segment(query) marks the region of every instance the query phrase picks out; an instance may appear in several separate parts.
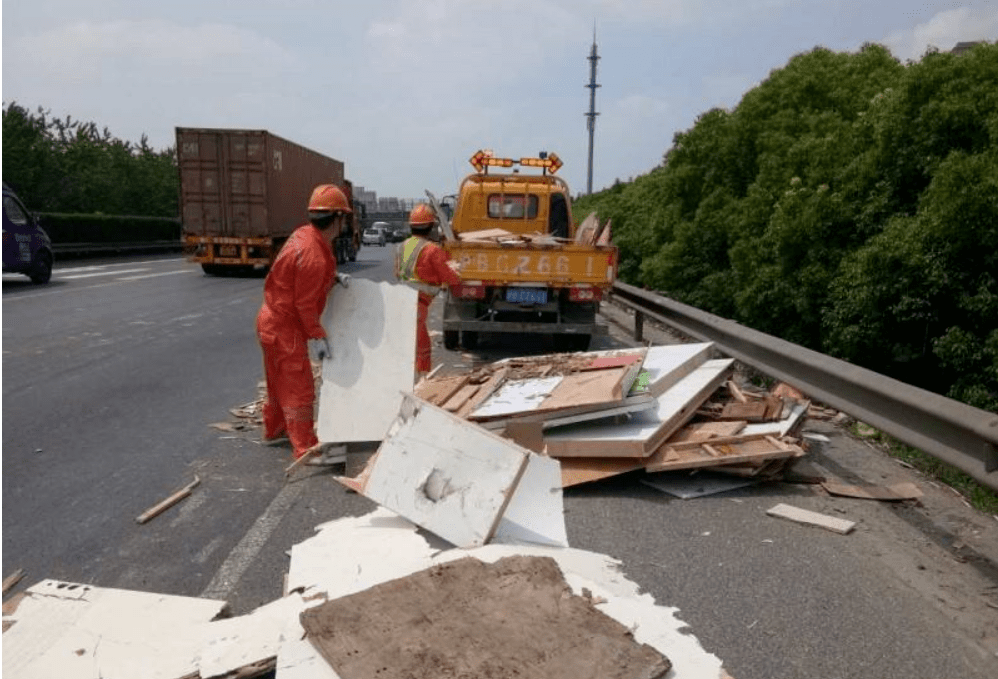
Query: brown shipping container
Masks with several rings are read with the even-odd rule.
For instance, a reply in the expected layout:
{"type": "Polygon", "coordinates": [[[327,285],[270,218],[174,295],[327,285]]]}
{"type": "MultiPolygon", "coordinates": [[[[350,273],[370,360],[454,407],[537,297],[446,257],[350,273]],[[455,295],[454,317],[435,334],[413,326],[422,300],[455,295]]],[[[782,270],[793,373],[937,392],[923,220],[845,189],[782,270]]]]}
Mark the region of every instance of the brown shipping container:
{"type": "Polygon", "coordinates": [[[247,238],[271,237],[282,240],[307,220],[307,204],[313,188],[321,183],[332,183],[343,186],[345,164],[263,130],[177,128],[176,132],[182,221],[184,234],[199,236],[247,238]]]}

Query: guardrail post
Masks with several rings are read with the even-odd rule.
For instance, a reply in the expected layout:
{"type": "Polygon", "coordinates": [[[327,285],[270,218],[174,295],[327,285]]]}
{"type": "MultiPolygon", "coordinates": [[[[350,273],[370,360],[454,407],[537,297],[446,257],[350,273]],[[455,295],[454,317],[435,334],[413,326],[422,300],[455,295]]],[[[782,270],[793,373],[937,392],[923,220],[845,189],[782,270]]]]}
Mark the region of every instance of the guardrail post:
{"type": "Polygon", "coordinates": [[[644,342],[643,333],[644,318],[645,318],[643,311],[635,310],[634,335],[635,342],[644,342]]]}

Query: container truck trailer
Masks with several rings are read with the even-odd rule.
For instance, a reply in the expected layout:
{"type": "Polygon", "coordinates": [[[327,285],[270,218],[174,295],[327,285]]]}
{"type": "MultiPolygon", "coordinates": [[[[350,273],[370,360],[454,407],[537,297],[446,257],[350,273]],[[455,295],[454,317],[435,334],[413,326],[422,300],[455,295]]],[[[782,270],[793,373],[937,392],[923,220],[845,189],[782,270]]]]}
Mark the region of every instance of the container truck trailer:
{"type": "MultiPolygon", "coordinates": [[[[306,221],[306,207],[313,188],[318,184],[331,183],[342,186],[353,206],[352,187],[344,178],[344,163],[263,130],[185,128],[177,127],[176,131],[183,247],[186,256],[210,274],[269,266],[290,234],[306,221]]],[[[360,216],[356,210],[333,248],[339,262],[355,260],[360,244],[360,216]]]]}

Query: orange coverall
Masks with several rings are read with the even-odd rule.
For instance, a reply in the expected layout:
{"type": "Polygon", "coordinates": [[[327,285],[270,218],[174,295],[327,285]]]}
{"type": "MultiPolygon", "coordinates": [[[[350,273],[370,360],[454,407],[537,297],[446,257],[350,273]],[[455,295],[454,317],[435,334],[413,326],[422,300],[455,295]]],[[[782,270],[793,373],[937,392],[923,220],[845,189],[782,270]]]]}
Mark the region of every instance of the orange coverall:
{"type": "MultiPolygon", "coordinates": [[[[449,255],[444,249],[431,242],[427,242],[419,252],[414,271],[418,282],[435,286],[444,284],[453,285],[459,284],[461,280],[460,275],[448,265],[449,255]]],[[[427,325],[428,311],[433,299],[431,295],[420,291],[418,297],[417,322],[417,340],[416,371],[421,372],[429,372],[432,366],[431,345],[427,325]]]]}
{"type": "Polygon", "coordinates": [[[307,347],[307,340],[327,336],[320,321],[328,296],[336,277],[336,261],[328,241],[316,227],[307,224],[295,230],[284,245],[273,264],[264,284],[264,300],[257,317],[257,333],[262,348],[267,388],[267,400],[263,408],[264,438],[277,438],[286,432],[292,444],[296,459],[318,442],[314,429],[314,382],[307,347]]]}

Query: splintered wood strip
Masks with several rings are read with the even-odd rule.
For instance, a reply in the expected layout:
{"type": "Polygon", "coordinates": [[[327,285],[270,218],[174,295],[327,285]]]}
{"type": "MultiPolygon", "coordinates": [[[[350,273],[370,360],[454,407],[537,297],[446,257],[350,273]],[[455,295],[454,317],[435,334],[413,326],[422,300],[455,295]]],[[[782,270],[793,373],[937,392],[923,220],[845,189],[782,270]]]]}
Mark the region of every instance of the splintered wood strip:
{"type": "Polygon", "coordinates": [[[462,387],[449,399],[444,403],[442,407],[449,412],[457,412],[471,399],[478,390],[481,385],[473,384],[467,384],[462,387]]]}
{"type": "Polygon", "coordinates": [[[855,526],[855,522],[837,518],[781,503],[766,511],[766,515],[787,519],[799,523],[821,527],[842,534],[848,534],[855,526]]]}
{"type": "Polygon", "coordinates": [[[561,467],[562,487],[569,487],[602,479],[644,468],[646,460],[639,458],[560,458],[561,467]]]}
{"type": "Polygon", "coordinates": [[[767,395],[765,399],[766,406],[765,419],[770,420],[780,419],[782,416],[784,403],[781,398],[771,395],[767,395]]]}
{"type": "Polygon", "coordinates": [[[505,380],[509,372],[508,367],[505,367],[495,372],[484,384],[480,385],[478,391],[455,413],[462,417],[466,417],[477,408],[499,388],[505,380]]]}
{"type": "Polygon", "coordinates": [[[299,616],[308,638],[339,676],[387,679],[437,679],[442,676],[479,677],[518,677],[522,679],[578,679],[585,677],[657,679],[666,675],[672,663],[653,647],[635,642],[630,629],[596,609],[588,598],[573,594],[555,560],[549,557],[509,556],[489,565],[470,557],[447,563],[306,609],[299,616]]]}
{"type": "Polygon", "coordinates": [[[707,452],[707,453],[713,457],[721,457],[723,454],[713,447],[707,443],[701,444],[701,448],[707,452]]]}
{"type": "Polygon", "coordinates": [[[748,400],[747,396],[744,393],[737,385],[733,380],[729,380],[726,385],[733,398],[737,401],[745,404],[748,400]]]}
{"type": "Polygon", "coordinates": [[[867,499],[891,501],[910,500],[922,497],[922,492],[915,484],[908,482],[900,483],[888,486],[868,485],[861,486],[842,484],[829,481],[825,481],[820,484],[828,492],[833,495],[863,499],[867,499]]]}
{"type": "Polygon", "coordinates": [[[422,399],[439,406],[445,403],[461,388],[466,385],[469,379],[468,375],[453,376],[430,379],[424,381],[414,389],[414,394],[422,399]]]}

